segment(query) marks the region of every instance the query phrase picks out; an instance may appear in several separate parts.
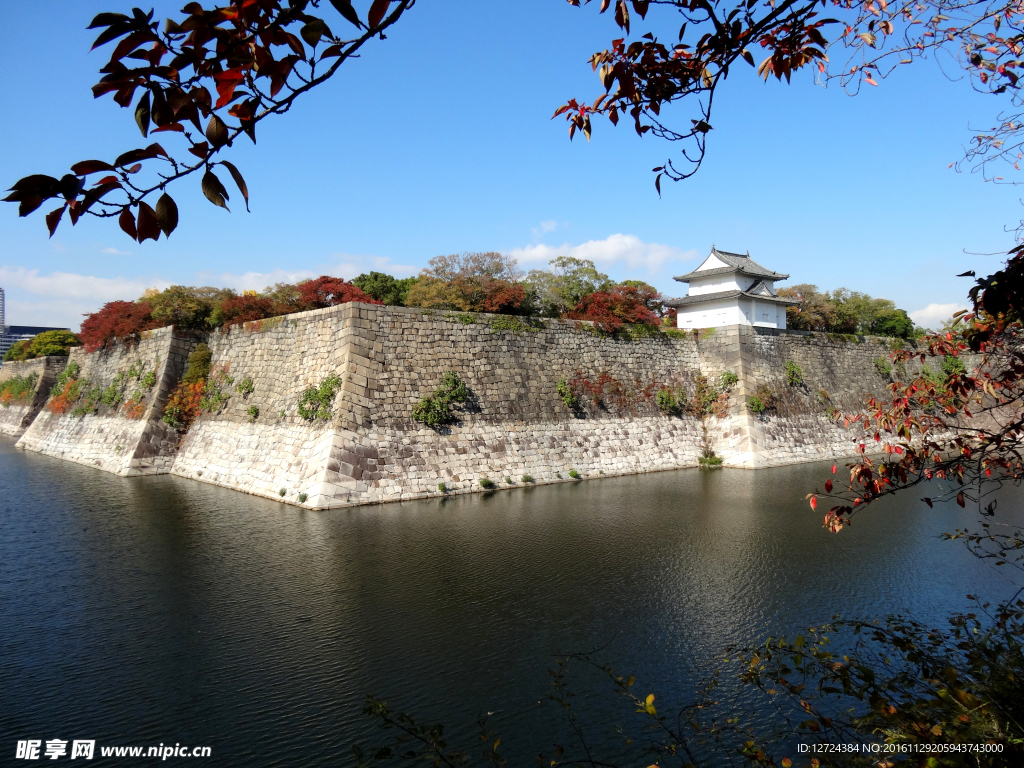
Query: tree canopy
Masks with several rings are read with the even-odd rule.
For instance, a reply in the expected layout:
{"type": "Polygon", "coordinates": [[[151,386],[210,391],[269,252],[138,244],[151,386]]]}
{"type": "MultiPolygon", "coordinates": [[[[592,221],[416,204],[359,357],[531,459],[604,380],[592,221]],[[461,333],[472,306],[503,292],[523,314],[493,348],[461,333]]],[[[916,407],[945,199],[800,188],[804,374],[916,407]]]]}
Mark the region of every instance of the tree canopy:
{"type": "Polygon", "coordinates": [[[924,335],[924,331],[917,329],[905,310],[897,308],[891,300],[873,298],[865,293],[851,291],[844,288],[822,292],[813,284],[799,284],[778,290],[779,295],[801,299],[801,305],[787,308],[787,326],[792,329],[847,334],[860,334],[906,338],[924,335]]]}
{"type": "Polygon", "coordinates": [[[23,340],[16,342],[8,349],[3,358],[3,362],[28,360],[46,356],[68,356],[70,348],[82,345],[82,341],[73,332],[62,330],[52,330],[43,332],[30,339],[23,340]]]}

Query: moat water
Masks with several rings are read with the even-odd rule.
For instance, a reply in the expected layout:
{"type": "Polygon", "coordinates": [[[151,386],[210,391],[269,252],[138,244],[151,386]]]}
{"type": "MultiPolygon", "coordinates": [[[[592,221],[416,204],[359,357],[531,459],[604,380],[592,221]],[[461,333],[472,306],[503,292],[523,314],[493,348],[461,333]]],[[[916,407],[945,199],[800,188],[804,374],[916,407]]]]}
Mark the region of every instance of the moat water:
{"type": "MultiPolygon", "coordinates": [[[[511,764],[521,764],[566,735],[560,713],[546,698],[555,654],[584,650],[638,678],[639,689],[658,692],[659,702],[685,702],[708,659],[724,646],[820,623],[835,615],[880,617],[900,611],[941,625],[947,612],[967,607],[967,592],[1005,598],[1013,589],[995,570],[937,534],[975,521],[956,506],[932,510],[909,496],[877,506],[838,536],[825,532],[803,496],[827,477],[827,463],[769,470],[688,470],[329,512],[313,512],[170,476],[125,479],[13,448],[13,440],[0,437],[0,765],[12,764],[17,739],[95,739],[99,745],[211,745],[213,766],[350,765],[352,744],[373,745],[382,735],[361,712],[367,692],[426,719],[444,720],[459,738],[486,711],[511,764]]],[[[584,695],[598,735],[613,719],[608,697],[584,695]]],[[[1017,492],[1006,493],[1001,520],[1021,519],[1017,492]]]]}

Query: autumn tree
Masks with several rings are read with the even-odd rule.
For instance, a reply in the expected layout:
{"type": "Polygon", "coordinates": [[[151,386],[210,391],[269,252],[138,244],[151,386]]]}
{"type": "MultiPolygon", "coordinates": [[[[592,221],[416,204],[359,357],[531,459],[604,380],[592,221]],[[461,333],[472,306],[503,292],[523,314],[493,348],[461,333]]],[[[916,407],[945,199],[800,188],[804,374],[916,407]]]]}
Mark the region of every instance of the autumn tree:
{"type": "Polygon", "coordinates": [[[525,290],[519,281],[521,277],[516,260],[511,256],[495,252],[475,253],[467,253],[438,256],[431,259],[407,295],[406,302],[408,306],[466,311],[518,314],[526,298],[525,290]]]}
{"type": "Polygon", "coordinates": [[[817,286],[808,284],[799,284],[779,290],[779,295],[800,299],[801,305],[787,308],[787,327],[797,330],[850,334],[854,333],[905,338],[912,338],[917,332],[915,326],[906,311],[898,308],[891,300],[874,298],[866,294],[841,288],[831,292],[819,290],[817,286]]]}
{"type": "Polygon", "coordinates": [[[130,110],[143,138],[160,133],[160,141],[127,151],[110,160],[88,159],[75,164],[62,176],[35,174],[16,181],[5,201],[18,203],[20,216],[27,216],[53,198],[59,204],[44,217],[51,237],[66,212],[73,226],[84,215],[116,219],[122,230],[137,242],[169,236],[178,224],[178,207],[166,188],[186,177],[197,177],[202,192],[211,203],[227,210],[230,194],[222,178],[226,170],[248,210],[249,192],[240,170],[223,155],[242,135],[255,143],[258,126],[270,117],[286,113],[306,93],[330,80],[349,59],[358,55],[371,40],[379,38],[415,4],[415,0],[368,0],[362,17],[351,0],[329,0],[334,11],[319,16],[321,0],[229,0],[224,5],[207,7],[201,2],[187,2],[180,17],[166,20],[162,28],[151,12],[133,9],[131,15],[113,12],[97,14],[89,28],[100,30],[92,48],[110,45],[110,56],[92,90],[96,99],[109,94],[118,106],[130,110]],[[342,32],[354,29],[354,37],[342,32]]]}

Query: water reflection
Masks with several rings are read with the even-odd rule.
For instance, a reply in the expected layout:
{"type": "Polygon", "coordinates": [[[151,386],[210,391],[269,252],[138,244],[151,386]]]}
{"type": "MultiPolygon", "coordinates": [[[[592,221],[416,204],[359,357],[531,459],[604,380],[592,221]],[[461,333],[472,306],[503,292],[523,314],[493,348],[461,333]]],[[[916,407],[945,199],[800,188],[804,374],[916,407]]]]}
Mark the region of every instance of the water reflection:
{"type": "MultiPolygon", "coordinates": [[[[106,744],[212,744],[218,765],[335,764],[347,761],[349,745],[369,735],[359,710],[365,692],[374,691],[424,715],[470,724],[479,711],[498,711],[495,723],[514,758],[528,759],[558,735],[550,707],[536,703],[548,689],[546,670],[553,653],[593,648],[667,699],[688,692],[703,661],[724,645],[820,622],[835,614],[880,615],[905,609],[932,621],[965,604],[966,591],[1006,592],[1002,578],[954,545],[937,541],[936,534],[970,521],[953,509],[931,510],[908,498],[887,504],[839,536],[825,533],[803,497],[828,468],[821,465],[762,471],[680,471],[450,499],[315,513],[172,477],[123,479],[11,448],[0,442],[0,732],[14,738],[94,738],[106,744]]],[[[597,700],[598,720],[611,717],[597,700]]]]}

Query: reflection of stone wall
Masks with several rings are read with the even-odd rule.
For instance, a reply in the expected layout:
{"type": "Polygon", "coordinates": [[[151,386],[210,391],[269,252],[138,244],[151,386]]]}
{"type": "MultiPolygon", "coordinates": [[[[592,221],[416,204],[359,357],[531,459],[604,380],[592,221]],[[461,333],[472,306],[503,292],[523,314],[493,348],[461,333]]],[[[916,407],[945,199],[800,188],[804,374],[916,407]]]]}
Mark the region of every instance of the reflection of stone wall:
{"type": "Polygon", "coordinates": [[[81,416],[55,413],[44,407],[18,442],[18,447],[93,466],[121,475],[164,473],[169,471],[178,439],[176,433],[161,422],[162,409],[169,391],[181,376],[187,356],[195,342],[187,338],[178,338],[170,327],[147,333],[137,344],[118,344],[114,348],[87,354],[80,348],[72,349],[68,363],[78,363],[81,369],[79,378],[100,389],[110,386],[118,374],[126,374],[133,366],[142,371],[154,371],[157,383],[151,388],[143,387],[138,380],[124,381],[126,400],[138,391],[142,405],[137,412],[139,418],[130,418],[123,404],[115,409],[100,404],[98,413],[81,416]]]}
{"type": "Polygon", "coordinates": [[[183,372],[186,357],[196,341],[161,329],[134,347],[87,355],[76,349],[72,357],[90,380],[108,381],[139,358],[162,372],[144,416],[137,423],[116,412],[76,418],[43,411],[18,445],[123,474],[167,472],[268,497],[318,508],[437,495],[439,482],[454,492],[478,491],[485,476],[502,487],[529,474],[537,482],[567,482],[572,469],[585,478],[694,466],[701,450],[701,424],[694,416],[661,414],[653,398],[661,385],[682,387],[692,394],[694,377],[703,372],[713,383],[727,369],[738,374],[726,419],[708,418],[708,434],[727,465],[752,468],[851,455],[856,434],[828,419],[827,408],[857,411],[868,392],[881,393],[885,386],[872,361],[889,353],[889,341],[862,337],[855,342],[821,335],[734,326],[677,337],[660,334],[628,340],[603,338],[577,323],[350,304],[238,326],[209,334],[215,376],[228,400],[213,413],[202,413],[183,440],[159,421],[163,404],[183,372]],[[411,419],[413,406],[437,387],[445,370],[459,372],[471,394],[449,426],[433,430],[411,419]],[[342,379],[329,420],[308,422],[297,413],[302,392],[334,375],[342,379]],[[580,407],[570,411],[555,389],[560,379],[605,383],[596,399],[577,385],[580,407]],[[777,396],[778,408],[758,417],[747,410],[746,400],[763,384],[777,396]],[[804,387],[784,384],[785,361],[792,360],[803,368],[804,387]],[[238,391],[250,379],[252,392],[238,391]]]}
{"type": "Polygon", "coordinates": [[[13,378],[24,377],[34,374],[38,377],[34,391],[16,404],[12,403],[6,408],[0,406],[0,434],[19,437],[31,423],[42,407],[55,380],[67,361],[66,357],[52,356],[19,362],[8,362],[0,367],[0,382],[13,378]]]}

